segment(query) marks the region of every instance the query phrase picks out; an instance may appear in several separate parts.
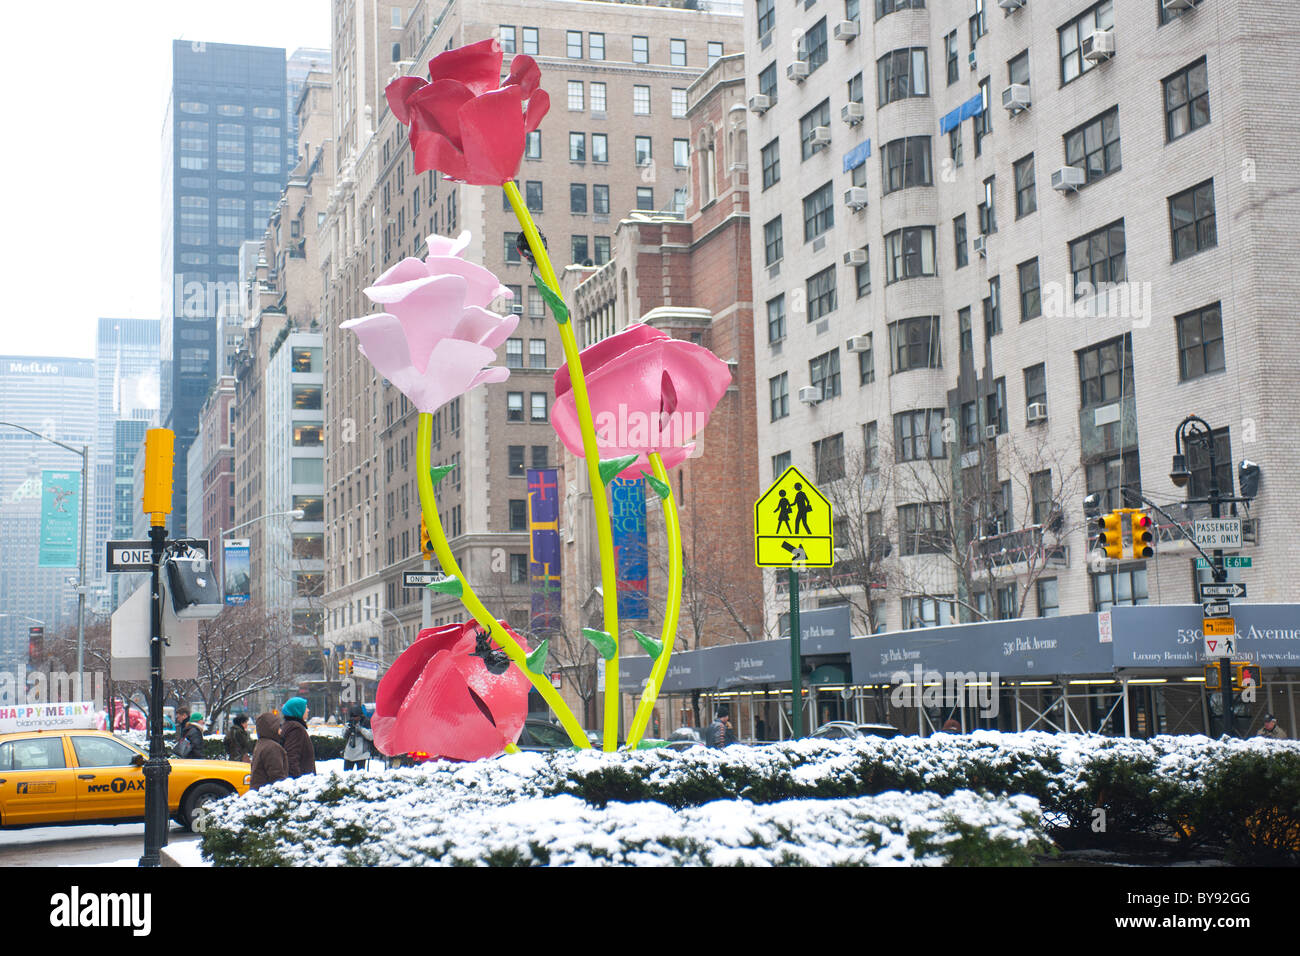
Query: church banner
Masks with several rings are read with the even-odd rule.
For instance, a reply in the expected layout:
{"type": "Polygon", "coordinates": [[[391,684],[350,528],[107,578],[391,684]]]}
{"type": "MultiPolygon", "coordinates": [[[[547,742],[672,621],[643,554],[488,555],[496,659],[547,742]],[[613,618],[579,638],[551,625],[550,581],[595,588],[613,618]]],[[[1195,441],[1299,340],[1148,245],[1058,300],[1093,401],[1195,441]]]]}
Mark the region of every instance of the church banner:
{"type": "Polygon", "coordinates": [[[559,505],[557,469],[528,469],[526,473],[528,499],[529,569],[531,592],[531,611],[530,628],[535,634],[559,630],[562,625],[562,599],[560,587],[560,544],[558,530],[559,505]]]}

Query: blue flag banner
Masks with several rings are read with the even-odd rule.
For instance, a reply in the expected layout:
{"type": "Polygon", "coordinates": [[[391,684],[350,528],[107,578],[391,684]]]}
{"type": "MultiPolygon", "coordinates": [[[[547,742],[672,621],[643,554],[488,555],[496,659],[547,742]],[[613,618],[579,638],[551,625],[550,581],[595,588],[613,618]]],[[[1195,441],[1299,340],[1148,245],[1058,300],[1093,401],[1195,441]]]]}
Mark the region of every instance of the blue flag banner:
{"type": "Polygon", "coordinates": [[[983,108],[982,94],[976,94],[958,107],[942,117],[940,121],[940,134],[946,133],[957,126],[964,120],[979,114],[983,108]]]}
{"type": "Polygon", "coordinates": [[[558,495],[558,472],[554,469],[527,469],[526,474],[528,501],[529,549],[529,571],[531,591],[531,610],[530,629],[535,633],[560,630],[562,624],[562,596],[560,586],[560,569],[561,553],[558,529],[559,500],[558,495]]]}
{"type": "Polygon", "coordinates": [[[81,500],[81,473],[77,471],[43,470],[42,477],[41,519],[38,566],[52,568],[77,567],[81,500]]]}
{"type": "Polygon", "coordinates": [[[611,517],[617,572],[618,613],[621,619],[647,619],[649,615],[647,522],[646,515],[644,479],[639,478],[634,480],[616,479],[610,483],[611,517]]]}
{"type": "Polygon", "coordinates": [[[224,602],[228,605],[240,605],[248,603],[250,599],[251,566],[250,561],[250,539],[225,539],[223,543],[224,602]]]}

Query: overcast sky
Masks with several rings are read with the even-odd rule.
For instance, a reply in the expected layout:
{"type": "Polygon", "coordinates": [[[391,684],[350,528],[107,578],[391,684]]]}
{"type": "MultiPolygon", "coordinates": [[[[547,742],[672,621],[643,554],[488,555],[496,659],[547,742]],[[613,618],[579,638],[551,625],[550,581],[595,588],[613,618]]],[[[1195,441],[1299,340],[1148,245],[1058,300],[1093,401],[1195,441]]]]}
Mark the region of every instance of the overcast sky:
{"type": "Polygon", "coordinates": [[[129,4],[69,0],[52,7],[30,4],[7,4],[0,40],[3,146],[0,150],[0,266],[7,308],[0,320],[0,353],[93,357],[95,328],[98,317],[158,318],[161,299],[160,136],[171,75],[170,50],[173,39],[285,47],[330,47],[330,0],[133,0],[129,4]]]}

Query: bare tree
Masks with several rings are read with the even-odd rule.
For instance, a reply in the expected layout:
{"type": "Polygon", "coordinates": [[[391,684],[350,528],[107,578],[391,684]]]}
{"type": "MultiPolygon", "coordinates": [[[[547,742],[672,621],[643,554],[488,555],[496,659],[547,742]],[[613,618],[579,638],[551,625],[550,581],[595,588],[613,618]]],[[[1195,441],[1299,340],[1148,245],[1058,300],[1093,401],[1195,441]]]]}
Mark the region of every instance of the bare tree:
{"type": "Polygon", "coordinates": [[[820,488],[830,502],[834,521],[835,564],[833,568],[808,573],[809,588],[827,587],[849,605],[855,627],[861,633],[874,634],[883,622],[881,599],[888,584],[888,560],[892,554],[891,523],[886,520],[892,473],[880,468],[875,448],[862,448],[844,455],[842,477],[823,483],[820,488]]]}

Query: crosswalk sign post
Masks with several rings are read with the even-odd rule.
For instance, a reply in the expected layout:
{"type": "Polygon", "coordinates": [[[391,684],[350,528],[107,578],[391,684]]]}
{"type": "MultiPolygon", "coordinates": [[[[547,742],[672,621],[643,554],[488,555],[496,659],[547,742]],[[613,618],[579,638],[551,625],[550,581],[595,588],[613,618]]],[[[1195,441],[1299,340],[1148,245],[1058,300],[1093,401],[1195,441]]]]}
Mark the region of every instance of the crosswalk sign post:
{"type": "Polygon", "coordinates": [[[803,735],[801,636],[799,616],[799,570],[804,567],[830,567],[834,565],[833,524],[830,501],[794,466],[786,469],[755,503],[755,560],[758,567],[787,568],[789,579],[792,694],[791,717],[792,738],[798,739],[803,735]]]}

